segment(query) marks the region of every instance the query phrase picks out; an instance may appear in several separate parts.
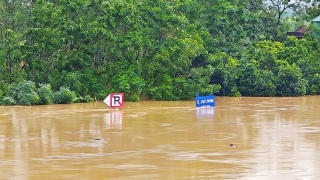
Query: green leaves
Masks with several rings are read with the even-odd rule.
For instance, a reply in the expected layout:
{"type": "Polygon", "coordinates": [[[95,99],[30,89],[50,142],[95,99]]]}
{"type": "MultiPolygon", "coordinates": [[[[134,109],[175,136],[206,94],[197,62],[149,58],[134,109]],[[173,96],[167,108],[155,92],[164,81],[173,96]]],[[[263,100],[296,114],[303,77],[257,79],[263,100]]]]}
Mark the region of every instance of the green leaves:
{"type": "MultiPolygon", "coordinates": [[[[120,71],[119,72],[118,74],[110,78],[111,80],[108,84],[112,87],[111,92],[121,92],[125,93],[125,96],[127,100],[131,100],[136,101],[138,100],[142,93],[146,83],[144,79],[140,76],[139,66],[133,66],[128,69],[121,68],[117,69],[120,71]]],[[[123,61],[123,67],[126,64],[123,61]]]]}
{"type": "Polygon", "coordinates": [[[39,96],[39,104],[41,104],[48,105],[53,103],[53,98],[54,98],[53,94],[54,95],[50,84],[41,84],[37,92],[39,96]]]}
{"type": "MultiPolygon", "coordinates": [[[[282,42],[263,41],[253,45],[253,49],[249,48],[246,53],[247,57],[242,59],[241,62],[243,69],[239,78],[238,84],[240,92],[244,95],[253,96],[301,96],[307,94],[308,89],[314,93],[318,90],[316,90],[317,85],[313,85],[308,82],[314,75],[314,73],[318,71],[313,71],[310,65],[318,61],[317,60],[308,58],[311,46],[312,43],[304,40],[299,41],[294,38],[288,38],[285,42],[281,43],[282,42]]],[[[318,80],[314,79],[315,83],[318,80]]]]}
{"type": "MultiPolygon", "coordinates": [[[[33,2],[31,6],[25,7],[22,0],[1,2],[0,11],[0,55],[0,76],[3,83],[21,82],[25,79],[31,80],[37,84],[51,84],[53,90],[61,91],[59,99],[68,99],[62,102],[73,102],[72,93],[82,96],[75,101],[82,102],[89,100],[88,95],[104,98],[106,93],[117,91],[125,92],[126,100],[138,101],[141,96],[147,96],[151,99],[166,100],[192,99],[197,91],[206,94],[211,93],[233,96],[244,95],[265,96],[304,95],[306,86],[307,93],[318,93],[318,79],[316,73],[320,74],[319,55],[319,38],[309,35],[305,39],[299,40],[293,37],[283,38],[288,26],[282,23],[284,19],[277,19],[283,5],[289,6],[288,1],[277,1],[281,6],[266,6],[266,2],[259,0],[241,0],[191,1],[137,0],[133,1],[119,0],[71,0],[47,1],[41,0],[33,2]],[[308,84],[304,81],[296,81],[297,78],[308,79],[308,84]],[[67,87],[70,91],[58,89],[62,86],[67,87]],[[19,66],[23,60],[27,66],[19,66]],[[296,77],[295,74],[301,72],[302,76],[296,77]]],[[[41,86],[38,92],[40,104],[51,104],[51,92],[49,86],[41,86]]],[[[37,99],[30,95],[22,98],[27,105],[27,99],[37,99]]],[[[3,94],[7,96],[7,90],[3,90],[3,94]]],[[[14,102],[7,98],[8,104],[14,102]]],[[[17,101],[17,94],[12,94],[17,101]]]]}
{"type": "Polygon", "coordinates": [[[15,105],[15,103],[20,104],[18,105],[23,105],[27,106],[34,105],[38,103],[40,98],[36,92],[36,87],[34,82],[30,81],[24,81],[17,84],[18,85],[12,84],[8,87],[8,96],[4,98],[3,103],[6,105],[15,105]]]}
{"type": "Polygon", "coordinates": [[[294,65],[281,66],[278,73],[277,78],[276,85],[277,83],[277,94],[281,96],[301,96],[306,94],[306,89],[308,81],[304,79],[303,80],[303,75],[300,69],[297,65],[293,64],[294,65]]]}
{"type": "Polygon", "coordinates": [[[275,82],[276,78],[272,71],[265,69],[258,69],[257,65],[253,63],[247,63],[249,64],[245,64],[245,66],[239,78],[238,84],[238,88],[241,94],[245,96],[275,96],[276,94],[276,87],[275,82]]]}
{"type": "Polygon", "coordinates": [[[61,87],[59,91],[54,92],[54,102],[57,104],[68,104],[73,103],[76,99],[76,97],[75,92],[71,91],[68,87],[61,87]]]}
{"type": "Polygon", "coordinates": [[[213,84],[218,84],[222,87],[218,94],[221,95],[228,95],[232,96],[234,95],[238,96],[238,90],[236,86],[236,79],[238,79],[239,73],[239,64],[238,60],[235,59],[223,52],[222,52],[214,54],[210,54],[209,59],[209,63],[214,67],[214,71],[212,75],[211,74],[211,79],[210,83],[213,84]]]}

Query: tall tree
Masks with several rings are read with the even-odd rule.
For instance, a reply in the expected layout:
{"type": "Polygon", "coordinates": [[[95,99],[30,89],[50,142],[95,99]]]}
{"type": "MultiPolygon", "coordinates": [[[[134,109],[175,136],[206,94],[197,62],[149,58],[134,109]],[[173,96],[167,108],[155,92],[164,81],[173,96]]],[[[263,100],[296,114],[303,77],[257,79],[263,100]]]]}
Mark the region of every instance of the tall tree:
{"type": "Polygon", "coordinates": [[[23,77],[23,73],[19,71],[20,67],[20,62],[24,61],[24,57],[23,52],[25,44],[22,31],[27,26],[29,21],[28,16],[28,6],[25,1],[21,0],[14,1],[10,0],[4,0],[0,2],[0,65],[1,63],[0,69],[1,79],[6,82],[13,82],[21,77],[23,77]]]}

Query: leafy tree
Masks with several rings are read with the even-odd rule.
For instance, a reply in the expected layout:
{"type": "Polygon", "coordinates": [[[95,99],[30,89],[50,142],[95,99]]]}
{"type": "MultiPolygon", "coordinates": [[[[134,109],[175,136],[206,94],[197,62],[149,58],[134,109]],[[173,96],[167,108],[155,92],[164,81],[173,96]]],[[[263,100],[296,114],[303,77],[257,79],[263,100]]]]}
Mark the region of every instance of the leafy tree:
{"type": "Polygon", "coordinates": [[[243,50],[247,45],[251,44],[251,41],[259,38],[261,30],[264,29],[261,25],[266,22],[260,21],[261,17],[256,9],[251,6],[252,2],[248,0],[235,0],[231,1],[225,0],[220,0],[218,1],[199,1],[203,6],[199,21],[204,24],[207,30],[211,35],[207,37],[205,32],[203,37],[205,41],[206,49],[211,53],[218,53],[223,52],[235,58],[240,58],[243,50]]]}
{"type": "Polygon", "coordinates": [[[39,104],[46,104],[46,105],[54,103],[53,102],[53,92],[51,88],[51,85],[49,84],[40,84],[40,86],[38,90],[37,91],[37,92],[39,96],[39,104]]]}
{"type": "Polygon", "coordinates": [[[241,95],[248,96],[275,96],[276,94],[276,87],[275,83],[276,77],[273,73],[273,72],[267,69],[258,69],[257,65],[255,65],[253,61],[252,63],[247,64],[239,78],[238,85],[241,95]]]}
{"type": "MultiPolygon", "coordinates": [[[[120,0],[115,1],[89,0],[40,0],[30,1],[20,0],[12,1],[6,0],[0,2],[0,75],[2,86],[3,97],[10,96],[17,102],[18,92],[13,93],[18,83],[30,80],[36,84],[50,84],[56,96],[54,102],[82,102],[91,101],[91,95],[101,99],[111,92],[120,91],[125,93],[126,100],[137,101],[143,96],[159,100],[176,100],[193,98],[196,92],[203,94],[214,93],[218,95],[237,96],[241,95],[263,96],[286,95],[304,95],[304,86],[307,93],[318,94],[319,54],[319,36],[313,36],[319,33],[315,27],[309,26],[314,35],[306,34],[306,38],[299,40],[293,37],[286,37],[285,33],[295,25],[303,23],[311,14],[311,9],[306,6],[316,7],[319,1],[255,0],[227,0],[209,1],[201,0],[195,1],[189,0],[183,1],[143,0],[130,1],[120,0]],[[293,72],[302,74],[300,78],[309,81],[294,81],[293,72]],[[294,11],[291,17],[285,15],[288,9],[294,11]],[[279,85],[282,81],[289,84],[287,90],[284,85],[279,85]],[[63,86],[70,88],[59,89],[63,86]],[[12,83],[7,89],[6,86],[12,83]],[[75,94],[78,98],[74,99],[75,94]]],[[[48,86],[42,86],[35,92],[40,95],[38,104],[50,103],[48,86]]],[[[30,92],[23,103],[31,102],[36,100],[34,93],[30,92]]],[[[7,103],[13,102],[6,98],[7,103]]]]}
{"type": "Polygon", "coordinates": [[[2,101],[4,97],[4,93],[0,88],[0,104],[2,104],[2,101]]]}
{"type": "Polygon", "coordinates": [[[305,24],[305,21],[309,21],[319,15],[315,13],[319,3],[317,0],[312,1],[308,0],[250,0],[248,4],[247,8],[254,12],[260,19],[258,25],[260,31],[267,39],[284,40],[285,34],[289,30],[292,23],[305,24]],[[293,20],[294,22],[290,21],[293,20]]]}
{"type": "Polygon", "coordinates": [[[308,94],[315,95],[319,95],[320,93],[320,74],[316,73],[318,74],[316,74],[310,79],[309,80],[309,85],[307,91],[308,94]]]}
{"type": "Polygon", "coordinates": [[[319,16],[320,12],[320,10],[319,5],[315,5],[317,6],[310,6],[306,7],[306,12],[307,16],[305,20],[309,21],[313,19],[318,16],[319,16]]]}
{"type": "Polygon", "coordinates": [[[68,88],[66,87],[61,87],[59,91],[54,92],[54,102],[57,104],[68,104],[72,103],[76,100],[76,96],[75,93],[68,88]]]}
{"type": "Polygon", "coordinates": [[[15,102],[20,105],[26,105],[28,106],[37,104],[39,101],[39,97],[37,93],[35,92],[36,90],[36,86],[34,82],[30,81],[24,81],[17,84],[10,84],[10,86],[8,88],[8,97],[12,98],[15,101],[10,101],[12,100],[8,99],[8,102],[15,102]]]}
{"type": "Polygon", "coordinates": [[[21,79],[25,78],[25,72],[21,71],[20,62],[25,61],[24,50],[26,42],[23,38],[22,32],[27,25],[29,21],[28,16],[28,9],[25,2],[22,0],[10,1],[12,0],[5,0],[0,2],[0,55],[0,65],[1,63],[0,72],[0,76],[2,80],[6,83],[16,82],[21,80],[21,79]]]}
{"type": "Polygon", "coordinates": [[[125,97],[132,100],[137,101],[140,99],[136,97],[140,97],[143,91],[143,89],[145,85],[145,80],[141,78],[140,72],[136,69],[132,67],[128,67],[127,71],[123,69],[124,73],[123,74],[119,74],[113,77],[112,80],[111,82],[110,80],[110,84],[113,84],[112,89],[113,87],[112,91],[116,91],[125,93],[125,97]]]}
{"type": "Polygon", "coordinates": [[[301,96],[306,94],[306,89],[308,81],[305,79],[303,79],[303,75],[300,68],[295,64],[291,65],[287,64],[286,66],[280,66],[279,72],[277,76],[276,83],[277,91],[277,95],[284,96],[301,96]]]}
{"type": "Polygon", "coordinates": [[[240,95],[237,88],[236,81],[238,79],[240,71],[239,70],[239,61],[229,56],[225,53],[220,53],[218,54],[213,54],[209,56],[210,60],[209,60],[213,67],[215,67],[213,74],[211,75],[211,79],[210,84],[218,84],[221,86],[221,90],[216,94],[221,95],[227,95],[236,96],[240,95]]]}
{"type": "Polygon", "coordinates": [[[4,97],[2,101],[2,104],[6,106],[11,106],[16,105],[16,101],[11,97],[4,97]]]}
{"type": "Polygon", "coordinates": [[[253,96],[256,94],[256,90],[255,89],[257,86],[256,81],[257,83],[257,76],[258,66],[253,63],[246,63],[242,69],[243,69],[240,76],[239,75],[238,85],[237,85],[241,95],[248,96],[253,96]]]}

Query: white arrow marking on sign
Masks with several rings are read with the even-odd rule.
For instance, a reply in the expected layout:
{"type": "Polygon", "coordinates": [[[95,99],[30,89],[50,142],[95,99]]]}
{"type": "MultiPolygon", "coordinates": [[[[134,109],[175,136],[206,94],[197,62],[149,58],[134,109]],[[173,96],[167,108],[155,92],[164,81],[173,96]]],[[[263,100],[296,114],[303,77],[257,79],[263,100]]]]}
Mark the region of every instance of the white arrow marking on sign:
{"type": "Polygon", "coordinates": [[[104,103],[110,107],[110,93],[103,101],[104,103]]]}

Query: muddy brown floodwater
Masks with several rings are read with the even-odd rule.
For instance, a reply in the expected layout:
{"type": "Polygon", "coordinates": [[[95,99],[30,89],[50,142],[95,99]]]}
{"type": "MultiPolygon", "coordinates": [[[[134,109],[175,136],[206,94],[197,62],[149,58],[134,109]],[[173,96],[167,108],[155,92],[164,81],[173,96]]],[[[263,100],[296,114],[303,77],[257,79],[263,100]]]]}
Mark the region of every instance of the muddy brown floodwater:
{"type": "Polygon", "coordinates": [[[216,97],[216,108],[195,108],[194,101],[161,102],[149,101],[134,103],[125,102],[125,108],[118,110],[111,110],[101,102],[85,104],[57,105],[26,107],[0,107],[0,179],[11,180],[27,180],[42,179],[49,180],[60,179],[91,180],[102,179],[160,179],[220,179],[261,180],[266,179],[307,180],[320,179],[320,96],[307,96],[307,97],[273,98],[244,98],[216,97]],[[235,143],[235,147],[229,145],[235,143]]]}

